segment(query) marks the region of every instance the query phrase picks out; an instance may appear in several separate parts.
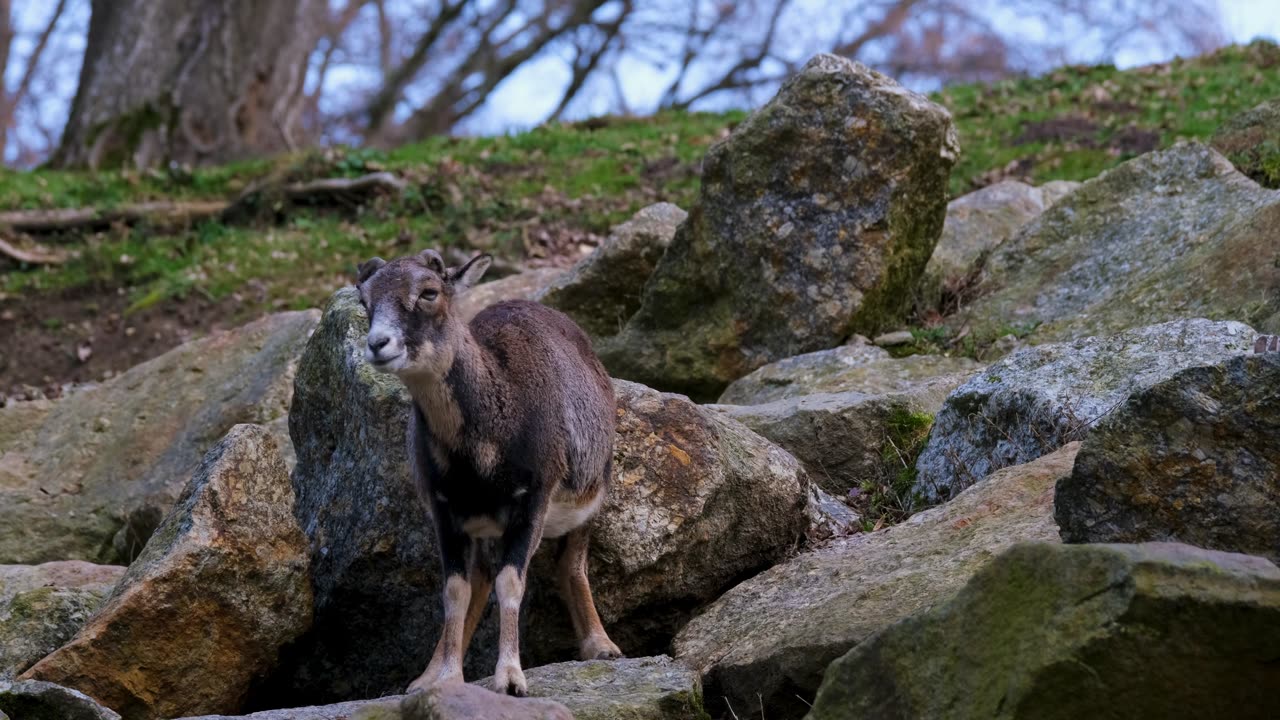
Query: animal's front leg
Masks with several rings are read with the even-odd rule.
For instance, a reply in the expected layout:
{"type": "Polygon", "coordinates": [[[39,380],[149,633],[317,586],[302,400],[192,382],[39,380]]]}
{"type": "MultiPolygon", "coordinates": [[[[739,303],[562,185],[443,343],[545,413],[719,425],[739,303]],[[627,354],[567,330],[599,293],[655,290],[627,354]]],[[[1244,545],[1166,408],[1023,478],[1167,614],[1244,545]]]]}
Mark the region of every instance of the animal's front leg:
{"type": "Polygon", "coordinates": [[[519,652],[519,619],[525,586],[526,573],[529,561],[541,540],[545,508],[539,507],[538,511],[517,514],[509,523],[503,537],[503,559],[495,581],[495,586],[500,615],[499,655],[493,681],[493,690],[522,698],[527,694],[527,683],[521,667],[519,652]]]}
{"type": "Polygon", "coordinates": [[[454,526],[447,513],[437,513],[438,538],[445,579],[443,596],[444,614],[442,631],[432,658],[425,672],[409,685],[407,692],[424,691],[436,685],[464,682],[462,663],[465,650],[464,638],[472,588],[467,573],[470,563],[470,555],[476,551],[471,539],[454,526]]]}

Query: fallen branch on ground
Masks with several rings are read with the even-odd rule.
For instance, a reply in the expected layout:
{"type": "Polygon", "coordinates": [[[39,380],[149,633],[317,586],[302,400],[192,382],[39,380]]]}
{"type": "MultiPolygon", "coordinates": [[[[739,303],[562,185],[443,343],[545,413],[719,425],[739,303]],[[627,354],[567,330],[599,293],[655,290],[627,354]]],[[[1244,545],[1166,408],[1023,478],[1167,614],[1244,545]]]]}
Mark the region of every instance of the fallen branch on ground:
{"type": "MultiPolygon", "coordinates": [[[[110,208],[69,208],[0,212],[0,229],[31,233],[47,233],[108,227],[116,223],[134,224],[144,222],[165,227],[178,226],[223,215],[247,199],[268,189],[270,182],[249,186],[234,202],[220,201],[156,201],[128,204],[110,208]]],[[[282,188],[282,197],[291,202],[315,202],[327,197],[363,197],[381,192],[400,193],[409,183],[389,172],[377,172],[354,178],[328,178],[288,184],[282,188]]]]}
{"type": "Polygon", "coordinates": [[[62,264],[67,260],[67,253],[53,251],[33,243],[25,247],[20,247],[9,242],[0,236],[0,254],[23,263],[38,265],[62,264]]]}

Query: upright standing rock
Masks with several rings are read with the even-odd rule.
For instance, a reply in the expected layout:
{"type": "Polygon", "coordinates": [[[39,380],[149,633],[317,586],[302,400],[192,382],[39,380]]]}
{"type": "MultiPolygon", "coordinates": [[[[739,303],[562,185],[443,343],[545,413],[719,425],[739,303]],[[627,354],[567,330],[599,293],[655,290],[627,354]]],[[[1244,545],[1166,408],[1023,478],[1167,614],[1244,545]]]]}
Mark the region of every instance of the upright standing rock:
{"type": "Polygon", "coordinates": [[[175,506],[95,616],[72,641],[33,666],[20,679],[44,680],[77,689],[116,711],[127,720],[156,720],[192,714],[239,711],[251,684],[275,664],[279,649],[299,636],[312,619],[305,539],[293,516],[293,495],[284,465],[271,435],[260,426],[237,425],[208,453],[175,506]]]}
{"type": "Polygon", "coordinates": [[[704,161],[701,195],[647,282],[639,309],[617,337],[602,345],[602,358],[613,375],[704,399],[714,398],[729,382],[770,361],[838,345],[854,332],[870,333],[890,325],[908,310],[913,286],[924,269],[944,222],[948,176],[959,149],[949,112],[862,65],[831,55],[818,55],[782,86],[777,96],[709,151],[704,161]]]}
{"type": "Polygon", "coordinates": [[[1055,509],[1065,542],[1107,542],[1178,541],[1212,549],[1263,555],[1280,564],[1280,352],[1236,357],[1216,366],[1189,368],[1132,396],[1124,406],[1088,433],[1073,473],[1058,483],[1055,509]]]}

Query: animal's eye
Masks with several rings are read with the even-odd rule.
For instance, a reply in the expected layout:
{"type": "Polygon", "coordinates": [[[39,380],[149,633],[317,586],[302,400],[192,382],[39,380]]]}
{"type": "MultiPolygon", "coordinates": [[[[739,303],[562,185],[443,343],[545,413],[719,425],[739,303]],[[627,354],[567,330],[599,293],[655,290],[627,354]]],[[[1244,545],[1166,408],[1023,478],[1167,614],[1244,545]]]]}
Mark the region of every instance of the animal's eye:
{"type": "Polygon", "coordinates": [[[434,289],[427,289],[419,296],[419,301],[432,302],[437,299],[439,292],[434,289]]]}

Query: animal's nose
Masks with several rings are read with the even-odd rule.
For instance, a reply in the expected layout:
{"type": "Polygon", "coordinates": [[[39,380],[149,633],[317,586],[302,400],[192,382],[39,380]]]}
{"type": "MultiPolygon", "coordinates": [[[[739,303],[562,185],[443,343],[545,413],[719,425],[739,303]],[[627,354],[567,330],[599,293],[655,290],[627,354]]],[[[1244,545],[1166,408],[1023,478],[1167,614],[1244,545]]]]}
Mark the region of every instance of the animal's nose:
{"type": "Polygon", "coordinates": [[[370,336],[368,339],[368,347],[376,356],[380,350],[388,345],[391,339],[390,336],[380,335],[378,336],[370,336]]]}

